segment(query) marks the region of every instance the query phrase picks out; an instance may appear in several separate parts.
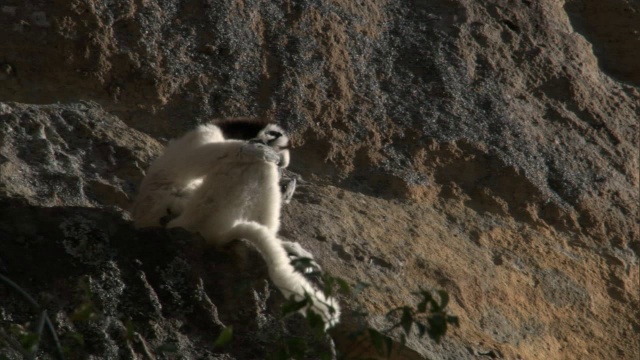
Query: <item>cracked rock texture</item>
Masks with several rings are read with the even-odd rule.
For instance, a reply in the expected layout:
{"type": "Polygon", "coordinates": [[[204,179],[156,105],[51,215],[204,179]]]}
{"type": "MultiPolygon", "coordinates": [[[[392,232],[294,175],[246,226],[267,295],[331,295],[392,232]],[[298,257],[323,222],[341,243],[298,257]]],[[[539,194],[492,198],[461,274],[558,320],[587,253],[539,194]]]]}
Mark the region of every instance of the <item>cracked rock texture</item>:
{"type": "MultiPolygon", "coordinates": [[[[422,288],[446,289],[451,296],[450,310],[460,317],[460,327],[452,329],[440,344],[413,335],[394,359],[557,359],[634,359],[640,357],[639,192],[640,4],[635,0],[443,1],[328,0],[274,1],[228,0],[66,0],[41,1],[3,0],[0,10],[0,271],[30,292],[47,309],[68,346],[79,333],[85,338],[81,356],[134,358],[182,356],[186,358],[255,359],[268,354],[278,333],[305,332],[295,318],[279,326],[275,315],[282,297],[267,285],[261,259],[244,245],[213,252],[182,231],[133,231],[127,212],[145,169],[169,138],[215,117],[264,116],[288,127],[294,142],[291,169],[305,180],[283,213],[282,237],[298,241],[316,255],[325,270],[349,280],[375,284],[358,297],[341,300],[346,309],[366,309],[368,324],[382,330],[389,325],[384,316],[389,309],[416,301],[412,292],[422,288]],[[98,318],[79,320],[73,316],[88,287],[98,318]],[[233,324],[237,335],[227,349],[214,349],[212,343],[223,326],[233,324]]],[[[0,324],[24,324],[35,316],[14,292],[0,284],[0,324]]],[[[369,351],[348,342],[345,332],[352,324],[349,317],[333,334],[339,352],[352,356],[369,351]]],[[[1,348],[0,354],[16,359],[18,354],[1,348]]]]}

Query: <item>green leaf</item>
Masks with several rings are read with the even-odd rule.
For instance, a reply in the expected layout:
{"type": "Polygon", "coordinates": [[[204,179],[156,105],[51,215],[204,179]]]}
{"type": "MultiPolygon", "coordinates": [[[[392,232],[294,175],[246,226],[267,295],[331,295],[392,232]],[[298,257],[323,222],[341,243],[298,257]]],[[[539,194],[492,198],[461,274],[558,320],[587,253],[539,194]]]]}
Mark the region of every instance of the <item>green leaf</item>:
{"type": "Polygon", "coordinates": [[[324,352],[320,354],[319,355],[321,360],[331,360],[333,357],[330,353],[324,352]]]}
{"type": "MultiPolygon", "coordinates": [[[[393,340],[388,336],[384,336],[387,352],[387,358],[390,358],[393,348],[393,340]]],[[[404,343],[403,344],[404,346],[404,343]]]]}
{"type": "Polygon", "coordinates": [[[132,341],[133,341],[135,333],[134,325],[131,319],[128,319],[125,321],[126,335],[127,340],[132,341]]]}
{"type": "Polygon", "coordinates": [[[73,347],[76,348],[81,347],[79,348],[84,348],[84,344],[85,344],[84,338],[82,334],[78,332],[68,332],[63,336],[70,339],[74,342],[73,347]]]}
{"type": "Polygon", "coordinates": [[[306,270],[310,268],[314,270],[313,262],[314,262],[312,258],[300,257],[301,258],[296,258],[290,261],[291,265],[295,268],[295,270],[303,274],[306,274],[306,270]]]}
{"type": "Polygon", "coordinates": [[[39,342],[40,338],[39,338],[38,334],[37,334],[33,332],[25,332],[19,336],[19,340],[20,344],[23,348],[29,352],[30,352],[34,351],[39,342]]]}
{"type": "Polygon", "coordinates": [[[323,316],[321,316],[310,309],[307,309],[306,314],[307,321],[310,327],[311,328],[315,330],[319,333],[323,333],[324,331],[325,323],[322,317],[323,316]]]}
{"type": "Polygon", "coordinates": [[[374,347],[379,355],[383,355],[385,352],[385,336],[376,330],[375,329],[369,328],[368,330],[369,336],[374,347]]]}
{"type": "Polygon", "coordinates": [[[351,293],[351,288],[347,281],[341,278],[335,277],[336,281],[338,284],[340,293],[344,294],[345,295],[350,295],[351,293]]]}
{"type": "Polygon", "coordinates": [[[86,297],[90,297],[92,294],[90,286],[91,281],[91,277],[87,275],[82,277],[78,280],[78,282],[77,287],[81,290],[86,297]]]}
{"type": "Polygon", "coordinates": [[[336,281],[334,277],[327,275],[323,277],[324,282],[323,291],[325,295],[330,296],[333,294],[333,288],[336,281]]]}
{"type": "Polygon", "coordinates": [[[87,301],[80,304],[74,311],[69,318],[73,321],[71,322],[82,321],[88,321],[96,317],[97,313],[95,308],[92,302],[87,301]]]}
{"type": "Polygon", "coordinates": [[[294,338],[286,338],[286,345],[288,350],[288,354],[289,358],[304,359],[306,353],[307,347],[307,343],[304,339],[294,338]]]}
{"type": "Polygon", "coordinates": [[[214,348],[218,348],[222,347],[231,341],[233,334],[233,326],[229,326],[224,328],[218,337],[214,342],[213,346],[214,348]]]}
{"type": "Polygon", "coordinates": [[[368,328],[369,337],[373,346],[376,350],[378,354],[382,356],[386,353],[387,358],[390,358],[393,347],[393,340],[388,336],[383,334],[376,330],[372,328],[368,328]]]}
{"type": "Polygon", "coordinates": [[[295,313],[302,309],[310,303],[310,299],[307,297],[299,301],[295,300],[295,296],[293,294],[289,299],[282,307],[283,316],[287,316],[286,315],[295,313]]]}
{"type": "Polygon", "coordinates": [[[271,360],[288,360],[289,358],[288,354],[287,356],[287,351],[281,346],[274,352],[268,355],[268,359],[271,360]]]}

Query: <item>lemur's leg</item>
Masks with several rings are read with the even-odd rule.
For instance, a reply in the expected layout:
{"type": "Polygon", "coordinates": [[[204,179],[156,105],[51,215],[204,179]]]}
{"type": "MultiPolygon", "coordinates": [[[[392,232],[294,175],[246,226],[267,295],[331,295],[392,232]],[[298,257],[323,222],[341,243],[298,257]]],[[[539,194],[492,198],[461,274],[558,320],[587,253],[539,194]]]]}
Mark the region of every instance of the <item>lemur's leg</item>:
{"type": "MultiPolygon", "coordinates": [[[[326,330],[339,322],[340,309],[336,300],[329,296],[325,295],[323,291],[316,289],[308,279],[291,263],[286,250],[289,247],[310,255],[297,244],[291,243],[286,244],[269,229],[263,225],[252,221],[238,221],[229,229],[215,235],[215,243],[222,244],[234,239],[245,239],[256,247],[267,263],[271,280],[280,290],[286,299],[293,297],[297,302],[306,299],[312,300],[299,311],[305,316],[308,309],[322,317],[326,330]]],[[[206,231],[203,237],[207,238],[206,231]]]]}

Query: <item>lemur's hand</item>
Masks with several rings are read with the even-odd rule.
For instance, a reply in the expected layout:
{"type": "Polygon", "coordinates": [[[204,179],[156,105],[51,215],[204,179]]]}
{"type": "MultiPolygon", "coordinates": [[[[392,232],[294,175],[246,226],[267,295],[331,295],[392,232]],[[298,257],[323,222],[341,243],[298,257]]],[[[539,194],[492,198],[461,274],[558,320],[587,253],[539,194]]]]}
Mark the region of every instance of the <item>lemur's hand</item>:
{"type": "Polygon", "coordinates": [[[281,185],[282,199],[283,203],[287,204],[291,202],[292,197],[295,191],[297,182],[296,178],[291,178],[288,180],[283,179],[281,175],[280,187],[281,185]]]}

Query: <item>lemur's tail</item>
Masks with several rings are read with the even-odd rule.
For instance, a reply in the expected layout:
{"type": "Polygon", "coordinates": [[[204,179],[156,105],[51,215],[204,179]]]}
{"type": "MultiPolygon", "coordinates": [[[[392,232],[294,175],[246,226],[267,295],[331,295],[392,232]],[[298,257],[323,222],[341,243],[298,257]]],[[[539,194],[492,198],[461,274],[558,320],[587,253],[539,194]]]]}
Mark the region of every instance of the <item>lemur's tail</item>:
{"type": "Polygon", "coordinates": [[[296,271],[291,264],[287,253],[281,244],[281,240],[272,234],[264,225],[251,221],[240,221],[235,224],[228,234],[229,238],[246,239],[256,246],[267,263],[271,279],[287,299],[292,295],[297,300],[303,300],[308,293],[313,303],[299,311],[304,315],[308,309],[321,316],[324,320],[326,330],[339,322],[340,310],[337,302],[334,298],[326,296],[322,291],[315,289],[303,275],[296,271]]]}

